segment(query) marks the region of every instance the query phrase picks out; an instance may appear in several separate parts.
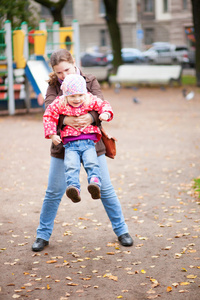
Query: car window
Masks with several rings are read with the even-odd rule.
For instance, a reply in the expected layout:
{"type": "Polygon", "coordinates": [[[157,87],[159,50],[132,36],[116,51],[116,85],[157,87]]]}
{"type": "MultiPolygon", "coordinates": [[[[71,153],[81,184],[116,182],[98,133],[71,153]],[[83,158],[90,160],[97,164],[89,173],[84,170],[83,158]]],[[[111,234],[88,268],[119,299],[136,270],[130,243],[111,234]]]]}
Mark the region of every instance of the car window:
{"type": "Polygon", "coordinates": [[[188,51],[187,47],[181,46],[176,46],[175,51],[188,51]]]}
{"type": "Polygon", "coordinates": [[[156,49],[157,52],[160,53],[170,52],[170,49],[166,48],[159,48],[161,49],[156,49]]]}

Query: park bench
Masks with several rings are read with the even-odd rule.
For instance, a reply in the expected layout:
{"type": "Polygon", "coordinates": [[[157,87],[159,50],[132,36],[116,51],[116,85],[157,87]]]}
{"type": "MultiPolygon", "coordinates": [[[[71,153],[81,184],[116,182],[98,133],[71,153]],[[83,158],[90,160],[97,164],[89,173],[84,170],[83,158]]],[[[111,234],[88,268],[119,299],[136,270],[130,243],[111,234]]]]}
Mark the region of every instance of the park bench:
{"type": "Polygon", "coordinates": [[[158,84],[162,85],[167,84],[173,85],[173,82],[177,82],[181,85],[182,66],[180,65],[122,65],[118,67],[118,69],[116,75],[113,75],[109,76],[109,82],[119,86],[123,84],[125,85],[142,84],[158,84]]]}
{"type": "Polygon", "coordinates": [[[107,66],[94,66],[92,67],[81,67],[82,72],[85,74],[90,74],[94,75],[97,79],[97,80],[101,82],[106,81],[108,81],[109,69],[107,66]]]}

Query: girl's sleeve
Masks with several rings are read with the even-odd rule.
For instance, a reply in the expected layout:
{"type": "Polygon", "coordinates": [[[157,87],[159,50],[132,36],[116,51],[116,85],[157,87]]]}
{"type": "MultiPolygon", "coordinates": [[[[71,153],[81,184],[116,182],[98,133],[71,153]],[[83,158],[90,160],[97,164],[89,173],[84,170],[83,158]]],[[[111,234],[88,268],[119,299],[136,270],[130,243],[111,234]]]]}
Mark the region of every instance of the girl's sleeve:
{"type": "Polygon", "coordinates": [[[110,113],[110,118],[106,121],[111,121],[113,118],[113,111],[111,106],[109,102],[105,100],[103,101],[99,98],[93,97],[94,109],[95,110],[100,114],[106,112],[110,113]]]}
{"type": "Polygon", "coordinates": [[[60,104],[60,100],[56,100],[48,106],[43,116],[43,122],[45,138],[49,138],[50,135],[57,134],[57,127],[59,118],[60,108],[59,110],[60,104]]]}
{"type": "MultiPolygon", "coordinates": [[[[89,92],[94,95],[103,100],[104,99],[103,94],[102,94],[100,85],[97,80],[95,76],[92,75],[93,78],[91,78],[91,84],[89,88],[89,92]]],[[[99,119],[99,114],[95,111],[94,110],[89,112],[93,117],[94,118],[94,122],[93,124],[97,126],[100,126],[101,125],[101,121],[99,119]]]]}

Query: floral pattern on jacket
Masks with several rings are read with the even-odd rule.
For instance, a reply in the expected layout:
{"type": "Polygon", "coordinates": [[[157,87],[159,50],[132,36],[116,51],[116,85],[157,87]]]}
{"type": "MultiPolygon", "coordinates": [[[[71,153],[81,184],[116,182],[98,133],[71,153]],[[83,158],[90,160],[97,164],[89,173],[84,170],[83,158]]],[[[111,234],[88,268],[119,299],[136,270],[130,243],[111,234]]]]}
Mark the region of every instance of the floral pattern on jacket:
{"type": "MultiPolygon", "coordinates": [[[[78,116],[86,114],[90,111],[95,110],[100,114],[105,112],[109,112],[111,116],[107,121],[111,121],[113,117],[113,111],[108,101],[103,101],[99,98],[95,96],[90,93],[87,93],[87,98],[85,102],[79,107],[73,107],[67,103],[65,103],[65,97],[63,96],[57,97],[47,108],[43,116],[43,121],[45,137],[48,139],[50,135],[57,135],[57,128],[59,117],[59,115],[74,116],[78,116]]],[[[76,129],[70,126],[66,125],[61,132],[61,139],[68,136],[78,136],[82,133],[86,134],[91,133],[95,133],[98,139],[94,142],[98,142],[101,138],[101,133],[100,129],[96,126],[90,125],[83,129],[76,129]]]]}

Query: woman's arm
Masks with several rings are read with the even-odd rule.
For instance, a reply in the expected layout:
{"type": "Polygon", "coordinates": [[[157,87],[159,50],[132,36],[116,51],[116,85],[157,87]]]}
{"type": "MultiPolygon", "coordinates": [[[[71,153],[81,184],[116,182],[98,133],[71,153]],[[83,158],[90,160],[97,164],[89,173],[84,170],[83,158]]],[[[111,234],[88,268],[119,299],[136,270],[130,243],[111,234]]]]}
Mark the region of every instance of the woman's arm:
{"type": "Polygon", "coordinates": [[[59,86],[57,87],[58,86],[49,85],[47,89],[46,96],[44,102],[45,100],[45,109],[57,98],[55,97],[62,95],[62,93],[60,89],[59,90],[59,86]]]}

